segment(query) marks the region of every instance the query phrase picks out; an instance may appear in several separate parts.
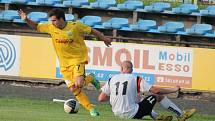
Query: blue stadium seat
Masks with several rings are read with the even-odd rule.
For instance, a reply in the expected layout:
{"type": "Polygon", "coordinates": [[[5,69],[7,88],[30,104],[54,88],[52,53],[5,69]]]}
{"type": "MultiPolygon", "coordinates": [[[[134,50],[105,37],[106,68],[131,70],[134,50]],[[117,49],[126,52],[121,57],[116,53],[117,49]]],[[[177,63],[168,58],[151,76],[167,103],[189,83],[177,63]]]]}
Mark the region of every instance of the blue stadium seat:
{"type": "Polygon", "coordinates": [[[13,22],[16,23],[27,23],[20,18],[16,18],[18,19],[13,19],[13,22]]]}
{"type": "Polygon", "coordinates": [[[37,0],[33,2],[29,2],[26,4],[30,5],[34,5],[45,6],[43,5],[48,6],[55,6],[55,4],[62,4],[62,1],[60,0],[37,0]]]}
{"type": "Polygon", "coordinates": [[[9,1],[13,4],[27,4],[29,2],[33,2],[35,0],[11,0],[9,1]]]}
{"type": "Polygon", "coordinates": [[[0,15],[0,19],[4,21],[13,21],[13,19],[17,19],[21,17],[19,16],[17,11],[15,10],[5,10],[1,12],[0,15]]]}
{"type": "Polygon", "coordinates": [[[0,0],[0,3],[11,3],[11,0],[0,0]]]}
{"type": "Polygon", "coordinates": [[[129,1],[126,1],[122,4],[118,4],[117,7],[118,9],[123,10],[135,10],[139,8],[143,8],[144,7],[143,2],[138,0],[132,0],[134,1],[127,0],[129,1]]]}
{"type": "Polygon", "coordinates": [[[48,17],[47,13],[43,12],[31,12],[27,15],[28,17],[28,18],[34,21],[40,23],[38,22],[44,21],[48,21],[48,20],[47,16],[48,17]]]}
{"type": "Polygon", "coordinates": [[[200,10],[200,14],[204,16],[215,16],[215,6],[208,6],[206,9],[200,10]]]}
{"type": "Polygon", "coordinates": [[[108,8],[116,6],[116,1],[114,0],[97,0],[96,2],[90,3],[90,7],[95,8],[104,9],[108,9],[108,8]]]}
{"type": "Polygon", "coordinates": [[[81,7],[83,5],[89,5],[89,4],[88,0],[65,0],[64,2],[63,0],[63,5],[67,7],[81,7]]]}
{"type": "Polygon", "coordinates": [[[187,29],[186,30],[187,35],[188,34],[194,35],[198,35],[213,34],[214,33],[212,29],[212,25],[208,24],[194,24],[191,28],[187,29]]]}
{"type": "Polygon", "coordinates": [[[180,6],[172,9],[172,12],[178,14],[191,14],[193,12],[198,12],[198,6],[194,4],[181,4],[180,6]]]}
{"type": "Polygon", "coordinates": [[[149,6],[145,6],[145,8],[144,9],[149,12],[164,12],[166,10],[171,8],[171,7],[170,3],[158,2],[154,3],[153,3],[149,6]]]}
{"type": "Polygon", "coordinates": [[[96,25],[101,25],[102,21],[101,17],[99,16],[84,16],[84,17],[80,19],[80,23],[81,22],[89,26],[94,27],[96,25]]]}
{"type": "Polygon", "coordinates": [[[73,21],[74,19],[74,15],[70,14],[65,14],[65,17],[66,21],[73,21]]]}
{"type": "Polygon", "coordinates": [[[112,18],[107,21],[103,23],[104,28],[111,29],[120,29],[124,27],[128,27],[128,19],[126,18],[118,18],[114,17],[116,18],[112,18]]]}
{"type": "Polygon", "coordinates": [[[168,33],[176,33],[180,31],[184,31],[184,23],[180,22],[168,22],[163,25],[158,27],[158,31],[168,33]]]}
{"type": "Polygon", "coordinates": [[[130,28],[135,31],[149,31],[151,29],[156,29],[157,28],[156,21],[152,20],[139,20],[139,21],[135,23],[130,25],[130,28]]]}

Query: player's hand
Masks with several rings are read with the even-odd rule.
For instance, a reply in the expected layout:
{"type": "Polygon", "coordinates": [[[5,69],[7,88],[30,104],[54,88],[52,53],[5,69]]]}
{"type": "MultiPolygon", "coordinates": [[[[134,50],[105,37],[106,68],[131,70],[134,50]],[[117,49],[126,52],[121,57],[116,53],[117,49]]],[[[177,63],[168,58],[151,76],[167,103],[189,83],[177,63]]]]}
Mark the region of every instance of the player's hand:
{"type": "Polygon", "coordinates": [[[103,37],[103,40],[106,46],[109,47],[111,45],[112,39],[105,37],[103,37]]]}
{"type": "Polygon", "coordinates": [[[21,18],[21,19],[25,21],[27,18],[27,16],[25,12],[21,9],[20,9],[17,11],[21,18]]]}
{"type": "Polygon", "coordinates": [[[176,87],[178,92],[179,90],[180,92],[181,88],[178,84],[176,87]]]}

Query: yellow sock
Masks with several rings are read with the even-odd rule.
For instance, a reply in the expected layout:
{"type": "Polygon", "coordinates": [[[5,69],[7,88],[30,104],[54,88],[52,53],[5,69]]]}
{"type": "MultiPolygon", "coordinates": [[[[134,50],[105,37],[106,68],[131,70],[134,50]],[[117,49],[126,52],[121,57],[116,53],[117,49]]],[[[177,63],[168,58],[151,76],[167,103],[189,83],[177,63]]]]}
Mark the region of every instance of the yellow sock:
{"type": "Polygon", "coordinates": [[[89,75],[88,74],[85,78],[85,85],[87,85],[94,79],[93,76],[89,75]]]}
{"type": "Polygon", "coordinates": [[[79,102],[82,106],[83,105],[84,108],[88,110],[92,109],[93,107],[85,93],[80,89],[76,89],[73,94],[74,94],[76,98],[79,102]]]}

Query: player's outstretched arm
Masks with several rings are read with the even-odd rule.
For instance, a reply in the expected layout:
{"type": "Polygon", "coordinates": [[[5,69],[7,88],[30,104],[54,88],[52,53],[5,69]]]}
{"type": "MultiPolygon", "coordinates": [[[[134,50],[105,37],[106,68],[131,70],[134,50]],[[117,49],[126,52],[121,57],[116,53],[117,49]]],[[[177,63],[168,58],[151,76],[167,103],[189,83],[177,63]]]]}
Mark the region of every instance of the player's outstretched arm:
{"type": "Polygon", "coordinates": [[[181,90],[180,86],[177,86],[173,88],[164,88],[156,86],[152,86],[150,89],[150,92],[156,94],[166,94],[175,93],[181,90]]]}
{"type": "Polygon", "coordinates": [[[39,24],[27,18],[27,16],[25,12],[21,9],[19,10],[18,11],[18,12],[22,20],[23,20],[31,27],[36,30],[37,30],[37,25],[39,24]]]}
{"type": "Polygon", "coordinates": [[[99,103],[100,102],[104,102],[108,100],[109,98],[109,96],[103,92],[101,92],[98,98],[99,103]]]}
{"type": "Polygon", "coordinates": [[[101,42],[102,40],[105,44],[105,45],[109,47],[111,45],[112,39],[109,38],[104,36],[102,33],[97,30],[93,29],[92,30],[92,34],[97,37],[101,42]]]}

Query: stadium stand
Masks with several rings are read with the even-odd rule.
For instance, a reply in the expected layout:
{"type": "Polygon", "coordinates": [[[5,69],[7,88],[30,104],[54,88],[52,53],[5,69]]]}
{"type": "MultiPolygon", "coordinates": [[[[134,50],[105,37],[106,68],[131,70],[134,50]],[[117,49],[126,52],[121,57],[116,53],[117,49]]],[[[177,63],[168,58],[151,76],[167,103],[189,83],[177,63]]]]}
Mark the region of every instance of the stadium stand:
{"type": "Polygon", "coordinates": [[[15,10],[5,10],[1,12],[0,15],[0,20],[7,21],[13,21],[14,19],[18,19],[21,17],[17,14],[19,13],[15,10]]]}
{"type": "Polygon", "coordinates": [[[126,18],[120,18],[114,17],[116,18],[111,18],[111,19],[103,23],[104,28],[109,29],[121,29],[123,27],[128,27],[128,19],[126,18]]]}
{"type": "Polygon", "coordinates": [[[101,17],[97,16],[84,16],[84,17],[80,19],[80,23],[81,22],[89,26],[94,27],[97,25],[97,26],[100,25],[101,25],[102,21],[101,17]]]}
{"type": "Polygon", "coordinates": [[[28,1],[28,5],[32,5],[43,6],[54,6],[56,4],[62,4],[62,1],[60,0],[35,0],[37,1],[29,2],[28,1]]]}
{"type": "Polygon", "coordinates": [[[92,3],[90,3],[90,7],[94,8],[103,9],[108,9],[108,8],[116,6],[116,1],[114,0],[98,0],[92,3]]]}
{"type": "Polygon", "coordinates": [[[74,15],[70,14],[65,14],[65,17],[66,21],[73,21],[75,19],[74,15]]]}
{"type": "MultiPolygon", "coordinates": [[[[27,4],[29,2],[33,2],[35,0],[10,0],[11,5],[12,4],[27,4]]],[[[9,1],[9,0],[8,0],[8,1],[9,1]]]]}
{"type": "Polygon", "coordinates": [[[27,15],[28,17],[28,18],[34,21],[39,23],[40,22],[48,21],[47,18],[48,17],[46,12],[31,12],[27,15]]]}
{"type": "Polygon", "coordinates": [[[212,31],[212,26],[208,24],[196,24],[191,27],[192,28],[186,29],[186,31],[188,34],[197,35],[201,35],[214,34],[213,29],[212,31]]]}
{"type": "Polygon", "coordinates": [[[209,6],[205,9],[200,10],[200,14],[203,16],[215,16],[215,6],[209,6]]]}
{"type": "Polygon", "coordinates": [[[11,3],[11,1],[9,0],[1,0],[0,2],[3,3],[11,3]]]}
{"type": "Polygon", "coordinates": [[[135,23],[130,25],[130,28],[135,31],[150,31],[152,29],[157,29],[156,21],[152,20],[139,20],[139,21],[135,23]]]}
{"type": "Polygon", "coordinates": [[[129,1],[125,1],[125,2],[121,4],[117,4],[117,8],[120,10],[130,10],[143,9],[144,7],[143,2],[141,1],[136,0],[132,1],[128,0],[129,1]]]}
{"type": "Polygon", "coordinates": [[[145,10],[149,12],[164,12],[166,10],[170,9],[171,7],[170,3],[158,2],[154,3],[153,3],[149,6],[145,6],[145,10]]]}
{"type": "Polygon", "coordinates": [[[172,9],[172,12],[178,14],[191,14],[193,12],[198,12],[198,6],[193,4],[181,4],[181,5],[177,7],[172,9]]]}
{"type": "Polygon", "coordinates": [[[11,0],[0,0],[0,19],[1,25],[0,32],[13,31],[24,31],[29,32],[34,34],[38,34],[27,26],[24,21],[21,20],[20,17],[11,18],[10,20],[3,19],[3,14],[7,9],[12,10],[16,10],[20,8],[24,9],[28,13],[36,12],[40,12],[45,11],[43,15],[38,14],[32,18],[39,22],[48,22],[47,18],[45,17],[48,11],[53,8],[60,7],[65,10],[66,14],[66,20],[68,21],[79,20],[84,23],[103,32],[106,35],[111,36],[116,38],[119,37],[122,39],[114,39],[117,41],[128,41],[134,40],[138,42],[145,42],[153,39],[155,43],[182,43],[187,42],[186,47],[193,43],[202,45],[203,44],[210,46],[214,44],[215,42],[214,32],[213,28],[215,24],[214,22],[214,6],[209,6],[205,9],[198,11],[198,5],[196,10],[195,4],[187,4],[177,5],[180,9],[180,13],[174,13],[171,9],[170,3],[161,2],[151,3],[151,10],[147,10],[147,5],[144,9],[144,5],[142,1],[135,0],[131,1],[130,0],[123,2],[120,4],[116,4],[116,1],[108,0],[109,1],[102,0],[98,0],[89,4],[88,0],[51,0],[47,1],[43,0],[28,0],[27,4],[26,3],[27,0],[17,0],[17,3],[12,3],[11,0]],[[211,26],[212,30],[208,31],[200,31],[196,33],[192,33],[192,25],[197,24],[203,24],[201,23],[207,24],[211,26]],[[92,7],[93,3],[101,3],[101,4],[96,4],[101,7],[92,7]],[[187,5],[194,6],[195,10],[190,7],[181,7],[187,5]],[[190,32],[183,30],[186,28],[191,29],[190,32]],[[101,1],[106,4],[102,7],[101,1]],[[119,18],[119,20],[114,20],[115,18],[119,18]],[[181,12],[181,8],[183,8],[183,12],[181,12]],[[76,3],[78,5],[71,5],[76,3]],[[65,4],[66,2],[71,4],[65,4]],[[145,40],[143,41],[137,41],[139,40],[145,40]],[[130,4],[133,2],[135,4],[130,4]]]}
{"type": "Polygon", "coordinates": [[[89,4],[88,0],[65,0],[64,2],[63,0],[63,5],[66,7],[80,7],[84,5],[89,5],[89,4]]]}
{"type": "Polygon", "coordinates": [[[163,25],[158,27],[158,31],[168,33],[174,33],[183,34],[180,32],[184,32],[184,23],[180,22],[168,22],[163,25]]]}

